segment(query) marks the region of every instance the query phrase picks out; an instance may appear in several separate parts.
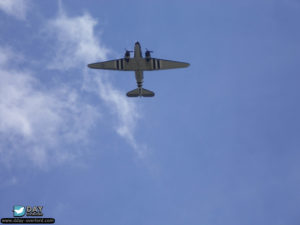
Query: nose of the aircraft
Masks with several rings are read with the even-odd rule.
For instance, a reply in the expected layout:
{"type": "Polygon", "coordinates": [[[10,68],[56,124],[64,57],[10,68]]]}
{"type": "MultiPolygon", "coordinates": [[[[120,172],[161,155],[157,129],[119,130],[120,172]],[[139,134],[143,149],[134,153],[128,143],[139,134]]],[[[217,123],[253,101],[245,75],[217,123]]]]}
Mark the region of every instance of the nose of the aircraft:
{"type": "Polygon", "coordinates": [[[140,45],[140,43],[138,41],[134,44],[136,45],[140,45]]]}

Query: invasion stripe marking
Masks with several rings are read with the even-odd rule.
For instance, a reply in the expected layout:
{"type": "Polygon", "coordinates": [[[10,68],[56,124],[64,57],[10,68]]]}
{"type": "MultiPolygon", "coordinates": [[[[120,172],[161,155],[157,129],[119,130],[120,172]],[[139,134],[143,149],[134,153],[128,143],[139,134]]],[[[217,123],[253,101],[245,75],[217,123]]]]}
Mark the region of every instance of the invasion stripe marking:
{"type": "Polygon", "coordinates": [[[155,70],[156,69],[155,60],[156,59],[151,60],[153,61],[153,69],[155,70]]]}
{"type": "Polygon", "coordinates": [[[117,68],[118,71],[119,69],[119,60],[116,60],[117,68]]]}
{"type": "Polygon", "coordinates": [[[157,60],[158,68],[159,70],[160,68],[160,60],[157,60]]]}
{"type": "Polygon", "coordinates": [[[123,70],[123,59],[121,59],[121,70],[123,70]]]}

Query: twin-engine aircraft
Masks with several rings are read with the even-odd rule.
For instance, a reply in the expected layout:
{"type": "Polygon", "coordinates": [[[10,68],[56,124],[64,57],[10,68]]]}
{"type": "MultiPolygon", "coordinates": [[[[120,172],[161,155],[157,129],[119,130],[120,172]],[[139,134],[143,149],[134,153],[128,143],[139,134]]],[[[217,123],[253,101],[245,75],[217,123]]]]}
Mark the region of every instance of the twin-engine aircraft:
{"type": "Polygon", "coordinates": [[[138,88],[128,92],[127,95],[129,97],[154,97],[155,93],[142,87],[143,83],[143,71],[162,70],[167,69],[171,69],[188,67],[191,64],[187,63],[161,59],[151,58],[151,52],[153,51],[146,50],[145,54],[145,58],[143,58],[140,44],[136,41],[134,49],[134,56],[132,59],[130,56],[130,51],[126,50],[124,58],[102,62],[94,63],[88,65],[89,68],[98,69],[110,70],[131,71],[135,71],[135,75],[138,88]]]}

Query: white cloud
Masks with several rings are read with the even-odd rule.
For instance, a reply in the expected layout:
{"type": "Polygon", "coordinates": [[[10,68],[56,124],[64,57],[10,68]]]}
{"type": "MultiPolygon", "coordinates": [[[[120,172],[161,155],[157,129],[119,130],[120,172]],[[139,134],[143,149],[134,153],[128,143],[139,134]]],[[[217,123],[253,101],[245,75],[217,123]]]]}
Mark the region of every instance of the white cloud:
{"type": "Polygon", "coordinates": [[[4,11],[4,12],[17,18],[23,20],[26,18],[26,14],[28,9],[29,0],[0,0],[0,9],[4,11]]]}
{"type": "Polygon", "coordinates": [[[138,110],[136,104],[128,99],[125,95],[119,91],[106,79],[104,79],[105,75],[103,71],[87,69],[86,65],[91,62],[105,60],[109,51],[102,43],[95,33],[96,20],[86,13],[84,15],[76,17],[68,17],[60,6],[60,13],[56,18],[50,21],[46,29],[50,34],[55,35],[57,43],[55,47],[57,53],[49,66],[56,69],[65,70],[75,68],[81,69],[84,74],[84,82],[83,87],[85,91],[96,93],[106,104],[113,113],[118,117],[119,123],[116,127],[116,131],[121,137],[125,138],[137,153],[141,157],[145,152],[145,147],[141,147],[137,142],[134,136],[134,131],[137,119],[139,118],[138,110]]]}
{"type": "Polygon", "coordinates": [[[147,151],[146,146],[141,144],[137,143],[134,133],[137,121],[140,117],[139,111],[135,103],[124,97],[124,93],[121,92],[112,86],[112,85],[106,78],[105,74],[100,74],[103,76],[97,76],[98,73],[94,71],[88,71],[88,68],[85,72],[85,79],[84,88],[85,90],[97,93],[100,98],[105,102],[113,113],[118,117],[119,123],[115,127],[117,134],[126,139],[126,140],[132,147],[139,157],[144,157],[147,151]]]}
{"type": "Polygon", "coordinates": [[[88,14],[76,17],[68,17],[61,9],[59,15],[49,22],[46,27],[50,38],[54,38],[56,44],[52,46],[56,53],[49,64],[50,68],[63,71],[73,69],[82,74],[82,90],[75,89],[69,82],[52,88],[46,87],[36,78],[38,74],[28,67],[28,56],[24,57],[10,48],[0,46],[0,162],[9,167],[17,163],[27,165],[29,159],[32,165],[42,168],[47,168],[52,165],[70,160],[80,156],[83,151],[87,150],[86,145],[89,141],[88,136],[91,129],[103,115],[99,113],[99,107],[89,104],[84,98],[88,93],[98,96],[108,107],[115,118],[113,125],[117,134],[126,140],[140,157],[144,156],[146,148],[137,142],[134,133],[136,122],[139,118],[138,108],[133,99],[129,99],[111,84],[103,72],[88,69],[86,66],[89,62],[105,60],[109,51],[95,34],[94,29],[98,22],[88,14]]]}
{"type": "Polygon", "coordinates": [[[56,41],[60,44],[55,48],[56,55],[52,62],[50,63],[49,68],[54,69],[67,70],[72,68],[85,67],[88,62],[91,62],[91,60],[100,59],[102,60],[106,58],[106,56],[109,51],[107,48],[105,48],[95,36],[94,31],[94,26],[98,23],[88,14],[84,14],[83,16],[75,17],[71,18],[66,16],[62,9],[61,9],[58,17],[54,19],[49,22],[48,31],[56,37],[56,41]]]}
{"type": "Polygon", "coordinates": [[[33,72],[29,71],[10,69],[13,65],[9,64],[13,58],[14,65],[16,62],[13,51],[7,48],[0,47],[0,59],[3,59],[0,68],[0,154],[2,162],[8,165],[13,158],[24,157],[28,158],[36,165],[42,168],[48,167],[50,161],[60,162],[72,159],[79,153],[68,148],[63,149],[63,145],[71,144],[80,142],[85,139],[89,130],[100,116],[98,110],[82,100],[78,92],[69,87],[61,87],[51,90],[46,90],[38,80],[34,78],[33,72]]]}

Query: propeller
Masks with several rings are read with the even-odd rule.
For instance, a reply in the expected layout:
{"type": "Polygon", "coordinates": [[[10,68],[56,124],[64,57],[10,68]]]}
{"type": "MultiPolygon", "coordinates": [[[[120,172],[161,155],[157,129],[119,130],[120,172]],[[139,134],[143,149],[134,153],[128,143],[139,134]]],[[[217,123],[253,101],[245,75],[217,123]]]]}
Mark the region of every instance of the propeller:
{"type": "Polygon", "coordinates": [[[129,62],[130,54],[130,53],[134,51],[127,50],[125,47],[125,54],[124,55],[126,62],[129,62]]]}
{"type": "Polygon", "coordinates": [[[134,52],[131,50],[127,50],[125,47],[124,51],[125,49],[125,52],[134,52]]]}
{"type": "Polygon", "coordinates": [[[151,53],[154,51],[149,50],[146,48],[145,56],[148,62],[151,57],[151,53]]]}
{"type": "Polygon", "coordinates": [[[153,51],[152,50],[148,50],[146,47],[146,52],[153,53],[153,51]]]}
{"type": "Polygon", "coordinates": [[[125,47],[125,52],[124,56],[125,58],[129,58],[130,56],[130,52],[134,52],[129,50],[128,51],[125,47]]]}

